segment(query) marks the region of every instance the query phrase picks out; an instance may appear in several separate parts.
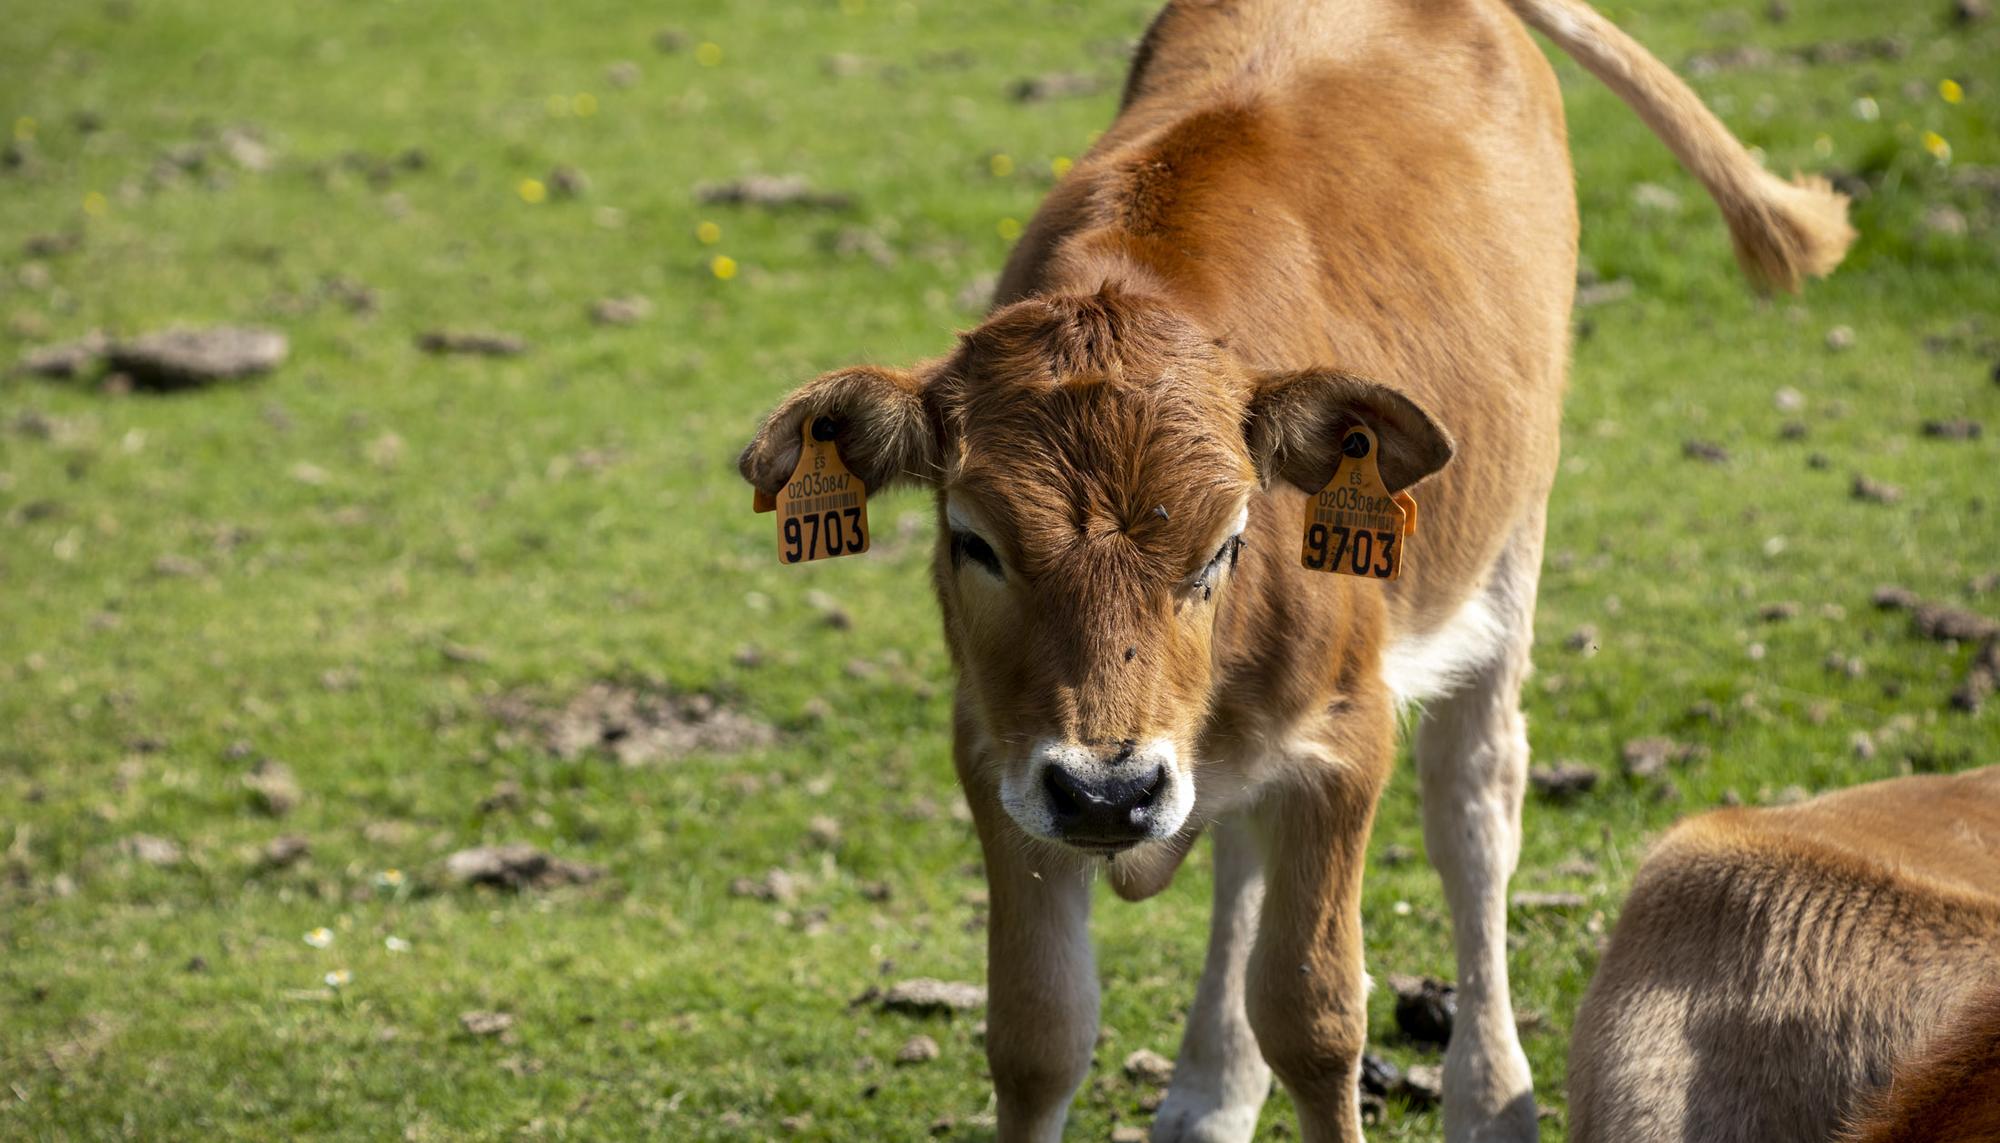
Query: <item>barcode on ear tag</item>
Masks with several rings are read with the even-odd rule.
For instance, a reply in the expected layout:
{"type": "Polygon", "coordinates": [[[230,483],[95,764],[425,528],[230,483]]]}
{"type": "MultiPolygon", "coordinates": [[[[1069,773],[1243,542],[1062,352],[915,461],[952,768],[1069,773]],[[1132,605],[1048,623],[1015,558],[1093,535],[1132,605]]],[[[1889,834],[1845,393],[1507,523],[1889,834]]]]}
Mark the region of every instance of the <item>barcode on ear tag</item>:
{"type": "Polygon", "coordinates": [[[1403,539],[1412,529],[1415,513],[1406,513],[1399,494],[1392,495],[1383,483],[1378,470],[1378,442],[1373,432],[1363,425],[1354,425],[1342,436],[1342,460],[1331,480],[1307,502],[1301,562],[1307,569],[1391,581],[1399,578],[1403,557],[1403,539]]]}
{"type": "MultiPolygon", "coordinates": [[[[831,430],[820,421],[808,420],[802,427],[802,446],[799,461],[783,489],[771,499],[777,513],[778,555],[781,563],[792,564],[867,552],[869,539],[865,484],[842,463],[831,430]]],[[[763,512],[766,494],[760,493],[756,505],[763,512]]]]}

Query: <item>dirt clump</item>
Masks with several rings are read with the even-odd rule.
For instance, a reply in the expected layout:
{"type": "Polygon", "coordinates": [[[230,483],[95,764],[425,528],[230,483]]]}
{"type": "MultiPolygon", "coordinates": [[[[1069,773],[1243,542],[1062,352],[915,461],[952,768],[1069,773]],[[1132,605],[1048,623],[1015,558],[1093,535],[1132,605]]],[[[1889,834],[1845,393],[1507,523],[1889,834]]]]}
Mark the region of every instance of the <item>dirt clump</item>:
{"type": "Polygon", "coordinates": [[[289,340],[279,331],[253,327],[220,326],[204,328],[173,328],[110,345],[107,355],[111,369],[127,376],[140,388],[167,390],[189,388],[213,382],[267,373],[283,363],[289,352],[289,340]]]}
{"type": "Polygon", "coordinates": [[[23,375],[60,379],[75,378],[92,371],[109,351],[111,346],[109,338],[101,331],[91,331],[80,338],[27,351],[19,360],[16,370],[23,375]]]}
{"type": "Polygon", "coordinates": [[[892,984],[885,992],[870,987],[855,1003],[876,1003],[881,1010],[920,1016],[972,1011],[986,1006],[986,991],[983,986],[962,982],[950,982],[929,978],[916,978],[892,984]]]}
{"type": "Polygon", "coordinates": [[[1599,772],[1593,767],[1576,761],[1559,761],[1553,765],[1532,767],[1529,774],[1529,783],[1539,795],[1552,801],[1566,801],[1591,791],[1599,781],[1599,772]]]}
{"type": "Polygon", "coordinates": [[[416,346],[425,353],[439,355],[515,356],[526,352],[528,346],[526,340],[514,334],[494,331],[471,331],[431,330],[419,334],[416,339],[416,346]]]}
{"type": "Polygon", "coordinates": [[[695,188],[697,202],[707,205],[743,205],[776,208],[796,207],[809,209],[840,210],[853,206],[852,195],[815,189],[802,174],[770,175],[757,174],[730,181],[701,184],[695,188]]]}
{"type": "Polygon", "coordinates": [[[529,732],[546,750],[568,761],[596,752],[606,753],[623,765],[635,767],[671,761],[696,753],[733,754],[769,745],[778,739],[774,728],[707,693],[684,693],[653,684],[600,681],[588,685],[557,709],[547,706],[535,696],[516,692],[495,702],[494,713],[512,729],[529,732]]]}
{"type": "Polygon", "coordinates": [[[474,847],[453,853],[446,859],[445,872],[450,881],[466,886],[487,885],[514,891],[589,883],[601,877],[603,871],[595,866],[553,856],[527,843],[509,843],[504,845],[474,847]]]}

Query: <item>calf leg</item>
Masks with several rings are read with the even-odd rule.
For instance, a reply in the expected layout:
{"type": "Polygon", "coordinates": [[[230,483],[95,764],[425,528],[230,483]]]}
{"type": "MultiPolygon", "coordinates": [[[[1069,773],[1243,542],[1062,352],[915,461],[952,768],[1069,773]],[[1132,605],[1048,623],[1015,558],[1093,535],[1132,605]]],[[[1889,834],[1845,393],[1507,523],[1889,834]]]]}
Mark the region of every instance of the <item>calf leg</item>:
{"type": "Polygon", "coordinates": [[[1272,1078],[1250,1025],[1246,1004],[1246,975],[1264,893],[1262,861],[1248,823],[1239,812],[1217,821],[1211,829],[1215,861],[1213,903],[1207,956],[1177,1060],[1170,1092],[1158,1112],[1150,1135],[1155,1143],[1246,1143],[1251,1139],[1272,1078]]]}
{"type": "Polygon", "coordinates": [[[1518,542],[1502,560],[1486,598],[1508,633],[1503,646],[1452,695],[1425,707],[1415,747],[1421,782],[1426,848],[1441,877],[1453,919],[1458,978],[1458,1008],[1445,1065],[1445,1129],[1450,1143],[1535,1140],[1538,1134],[1532,1084],[1511,1009],[1506,954],[1507,888],[1521,849],[1520,817],[1529,752],[1518,696],[1529,667],[1535,577],[1540,555],[1540,528],[1534,527],[1531,542],[1518,542]]]}
{"type": "Polygon", "coordinates": [[[1305,1140],[1359,1143],[1358,1063],[1365,1042],[1367,1018],[1359,901],[1365,847],[1380,790],[1393,759],[1394,727],[1387,698],[1344,701],[1323,741],[1288,751],[1285,775],[1259,799],[1255,815],[1265,838],[1266,896],[1249,979],[1249,1013],[1262,1053],[1291,1093],[1305,1140]]]}
{"type": "Polygon", "coordinates": [[[967,792],[982,846],[989,888],[987,1054],[997,1098],[998,1138],[1003,1143],[1052,1143],[1061,1139],[1069,1106],[1089,1067],[1097,1034],[1099,994],[1089,933],[1090,880],[1074,861],[1042,852],[1015,831],[994,793],[968,783],[967,792]]]}

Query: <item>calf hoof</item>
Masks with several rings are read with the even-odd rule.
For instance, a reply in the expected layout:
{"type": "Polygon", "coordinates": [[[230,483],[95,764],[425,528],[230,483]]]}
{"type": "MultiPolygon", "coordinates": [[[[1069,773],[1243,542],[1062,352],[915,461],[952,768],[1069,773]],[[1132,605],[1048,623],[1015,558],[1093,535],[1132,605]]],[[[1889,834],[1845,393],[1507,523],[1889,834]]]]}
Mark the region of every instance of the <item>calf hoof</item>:
{"type": "Polygon", "coordinates": [[[1151,1130],[1151,1143],[1247,1143],[1253,1138],[1262,1105],[1222,1106],[1204,1097],[1171,1093],[1157,1111],[1151,1130]]]}
{"type": "Polygon", "coordinates": [[[1526,1059],[1516,1045],[1509,1050],[1497,1047],[1489,1053],[1468,1052],[1447,1060],[1444,1077],[1445,1099],[1445,1135],[1448,1143],[1534,1143],[1539,1137],[1538,1113],[1526,1059]]]}

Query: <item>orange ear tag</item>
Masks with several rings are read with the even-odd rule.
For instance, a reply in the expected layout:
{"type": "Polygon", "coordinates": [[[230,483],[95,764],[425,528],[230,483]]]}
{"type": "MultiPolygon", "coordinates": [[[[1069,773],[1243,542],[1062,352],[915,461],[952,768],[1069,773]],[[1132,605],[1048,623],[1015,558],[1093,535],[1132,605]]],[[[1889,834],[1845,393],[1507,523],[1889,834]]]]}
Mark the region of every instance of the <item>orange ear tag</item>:
{"type": "Polygon", "coordinates": [[[1415,502],[1405,493],[1390,494],[1383,483],[1377,466],[1378,444],[1375,434],[1365,426],[1355,424],[1343,437],[1342,460],[1331,480],[1307,503],[1302,559],[1306,569],[1386,580],[1396,580],[1401,572],[1403,538],[1414,532],[1416,519],[1415,502]]]}
{"type": "Polygon", "coordinates": [[[774,496],[758,489],[753,504],[755,512],[777,511],[779,562],[791,564],[866,552],[869,546],[865,484],[843,464],[834,441],[834,425],[824,417],[802,424],[802,447],[799,461],[783,489],[774,496]]]}

